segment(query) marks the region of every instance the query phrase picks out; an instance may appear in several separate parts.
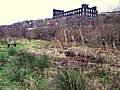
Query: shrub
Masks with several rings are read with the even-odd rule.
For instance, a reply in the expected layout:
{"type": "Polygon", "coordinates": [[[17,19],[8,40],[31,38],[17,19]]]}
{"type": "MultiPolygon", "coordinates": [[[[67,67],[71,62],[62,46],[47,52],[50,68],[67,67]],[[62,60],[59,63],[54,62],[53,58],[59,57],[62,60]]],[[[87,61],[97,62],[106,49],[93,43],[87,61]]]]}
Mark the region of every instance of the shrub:
{"type": "Polygon", "coordinates": [[[86,86],[85,88],[85,80],[83,74],[84,73],[80,70],[62,70],[64,71],[60,71],[57,76],[58,89],[59,87],[60,89],[61,90],[85,90],[86,86]]]}
{"type": "Polygon", "coordinates": [[[44,73],[44,69],[47,68],[51,67],[50,66],[50,64],[48,56],[44,55],[44,56],[37,57],[33,54],[29,53],[25,51],[21,51],[17,52],[14,56],[11,57],[9,67],[10,68],[8,72],[8,78],[9,78],[11,82],[16,82],[20,84],[21,85],[25,86],[25,84],[24,80],[26,80],[30,78],[28,77],[32,77],[32,78],[37,80],[39,78],[36,78],[37,76],[35,72],[36,67],[37,67],[39,71],[40,69],[42,73],[44,73]]]}
{"type": "Polygon", "coordinates": [[[6,55],[4,53],[0,53],[0,67],[2,67],[6,61],[6,55]]]}
{"type": "Polygon", "coordinates": [[[24,78],[25,80],[26,76],[29,76],[31,72],[33,72],[35,65],[34,67],[34,63],[35,57],[31,55],[32,54],[25,52],[27,51],[21,51],[19,52],[18,52],[14,55],[16,56],[11,57],[10,60],[10,65],[9,66],[10,70],[8,72],[8,76],[11,81],[13,81],[22,82],[23,80],[24,78]]]}
{"type": "Polygon", "coordinates": [[[12,56],[16,54],[17,52],[17,50],[13,47],[11,47],[7,49],[7,51],[8,55],[12,56]]]}
{"type": "Polygon", "coordinates": [[[39,87],[40,90],[49,90],[49,83],[47,79],[42,79],[38,81],[39,87]]]}
{"type": "Polygon", "coordinates": [[[2,89],[3,87],[3,83],[0,79],[0,90],[4,90],[2,89]]]}
{"type": "Polygon", "coordinates": [[[40,68],[43,72],[45,68],[50,68],[51,63],[49,59],[49,56],[45,55],[41,56],[40,56],[36,62],[39,68],[40,68]]]}
{"type": "Polygon", "coordinates": [[[45,78],[44,75],[44,71],[46,68],[50,68],[51,64],[49,57],[50,56],[44,55],[39,57],[38,57],[35,62],[36,64],[36,68],[37,66],[41,73],[41,78],[45,78]]]}

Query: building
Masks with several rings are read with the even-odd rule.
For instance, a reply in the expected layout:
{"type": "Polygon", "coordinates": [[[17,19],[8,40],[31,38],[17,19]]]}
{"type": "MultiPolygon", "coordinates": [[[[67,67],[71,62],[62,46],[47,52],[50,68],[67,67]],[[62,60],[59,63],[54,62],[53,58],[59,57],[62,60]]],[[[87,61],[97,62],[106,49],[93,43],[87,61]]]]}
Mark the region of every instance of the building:
{"type": "Polygon", "coordinates": [[[95,6],[90,8],[88,4],[82,4],[82,8],[80,8],[68,11],[64,12],[64,10],[61,10],[53,9],[53,19],[59,18],[63,17],[76,15],[83,16],[87,16],[89,18],[93,18],[98,16],[98,14],[97,7],[95,6]]]}

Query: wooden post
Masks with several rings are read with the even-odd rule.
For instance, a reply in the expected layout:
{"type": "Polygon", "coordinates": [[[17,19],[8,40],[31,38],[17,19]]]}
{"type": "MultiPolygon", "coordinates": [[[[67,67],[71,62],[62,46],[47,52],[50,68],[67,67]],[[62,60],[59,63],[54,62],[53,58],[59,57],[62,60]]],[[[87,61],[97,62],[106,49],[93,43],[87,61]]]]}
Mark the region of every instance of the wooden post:
{"type": "Polygon", "coordinates": [[[82,40],[82,44],[84,45],[84,40],[80,27],[79,30],[80,36],[82,40]]]}
{"type": "Polygon", "coordinates": [[[64,36],[66,45],[68,45],[67,34],[66,35],[66,30],[64,30],[64,36]]]}

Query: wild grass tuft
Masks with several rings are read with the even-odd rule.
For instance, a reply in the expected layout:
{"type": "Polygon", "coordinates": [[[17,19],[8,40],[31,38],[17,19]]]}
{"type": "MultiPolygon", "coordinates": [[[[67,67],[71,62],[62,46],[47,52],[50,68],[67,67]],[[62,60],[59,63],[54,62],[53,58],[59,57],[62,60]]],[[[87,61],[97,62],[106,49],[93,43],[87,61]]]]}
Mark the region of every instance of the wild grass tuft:
{"type": "Polygon", "coordinates": [[[64,71],[60,71],[57,76],[57,80],[58,86],[60,89],[61,90],[85,90],[86,89],[85,84],[85,79],[83,75],[83,72],[80,70],[62,70],[64,71]]]}

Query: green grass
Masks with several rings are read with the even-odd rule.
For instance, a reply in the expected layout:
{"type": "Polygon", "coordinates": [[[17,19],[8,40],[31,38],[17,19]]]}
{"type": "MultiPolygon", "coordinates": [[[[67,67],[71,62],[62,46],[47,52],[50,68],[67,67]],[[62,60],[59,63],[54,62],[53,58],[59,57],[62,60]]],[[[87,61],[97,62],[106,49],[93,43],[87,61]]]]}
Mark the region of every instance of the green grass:
{"type": "MultiPolygon", "coordinates": [[[[1,89],[6,90],[12,90],[13,83],[11,82],[10,81],[7,77],[7,71],[10,69],[9,66],[8,60],[11,55],[12,54],[13,54],[12,50],[18,50],[16,51],[23,49],[24,47],[24,45],[20,44],[16,44],[18,45],[14,48],[13,46],[9,48],[7,47],[7,43],[6,45],[4,44],[0,44],[0,90],[3,90],[1,89]]],[[[15,51],[14,53],[16,53],[15,51]]]]}
{"type": "Polygon", "coordinates": [[[46,79],[41,79],[41,81],[40,79],[38,83],[39,85],[39,89],[42,90],[49,90],[49,81],[46,79]]]}
{"type": "MultiPolygon", "coordinates": [[[[24,80],[28,80],[32,79],[33,80],[29,82],[30,84],[32,81],[36,81],[38,85],[38,90],[49,90],[49,80],[44,77],[44,71],[47,67],[49,69],[51,66],[51,64],[49,56],[45,55],[41,56],[35,56],[32,51],[33,50],[34,51],[39,52],[40,49],[45,48],[50,48],[54,46],[58,46],[58,45],[52,42],[36,40],[31,40],[30,42],[24,41],[18,41],[16,47],[13,47],[13,46],[9,48],[8,49],[7,44],[0,44],[0,90],[12,90],[16,88],[16,90],[24,90],[27,88],[30,90],[29,88],[33,86],[25,86],[25,84],[20,82],[23,82],[24,80]],[[27,52],[29,48],[31,51],[27,52]]],[[[105,85],[111,84],[111,90],[118,90],[120,89],[116,89],[116,84],[112,84],[116,81],[120,81],[120,73],[117,74],[112,76],[112,78],[108,78],[109,72],[103,68],[101,71],[99,67],[94,68],[96,69],[93,68],[92,72],[87,73],[87,75],[83,76],[83,72],[78,70],[59,70],[59,72],[56,71],[58,70],[54,71],[57,72],[57,77],[55,73],[54,78],[57,82],[55,85],[59,85],[59,89],[64,90],[85,90],[86,88],[86,84],[85,77],[90,80],[99,80],[99,83],[103,84],[101,85],[103,86],[107,86],[105,85]]],[[[55,67],[54,67],[55,69],[57,68],[55,67]]]]}
{"type": "Polygon", "coordinates": [[[62,70],[62,71],[58,73],[57,78],[58,88],[59,86],[60,90],[86,90],[86,89],[85,85],[86,87],[85,79],[83,75],[83,74],[82,70],[72,70],[68,69],[66,70],[62,70]]]}
{"type": "MultiPolygon", "coordinates": [[[[28,48],[32,48],[33,49],[38,50],[38,44],[40,43],[34,41],[30,42],[29,42],[24,45],[24,43],[20,43],[20,42],[16,44],[16,47],[12,46],[11,45],[8,49],[7,45],[3,44],[2,46],[0,43],[0,90],[13,90],[14,88],[19,89],[21,86],[21,89],[19,90],[25,90],[25,88],[28,88],[32,86],[26,87],[23,81],[23,80],[27,80],[28,79],[29,81],[29,77],[32,77],[32,79],[36,80],[39,84],[38,88],[42,88],[42,90],[46,90],[47,86],[48,86],[48,82],[47,79],[44,79],[44,76],[42,80],[38,78],[36,78],[35,69],[37,67],[43,72],[44,72],[44,68],[49,68],[50,64],[48,60],[50,58],[47,56],[41,56],[37,57],[30,53],[25,50],[27,50],[26,47],[28,48]]],[[[41,74],[43,75],[45,74],[41,74]]]]}

